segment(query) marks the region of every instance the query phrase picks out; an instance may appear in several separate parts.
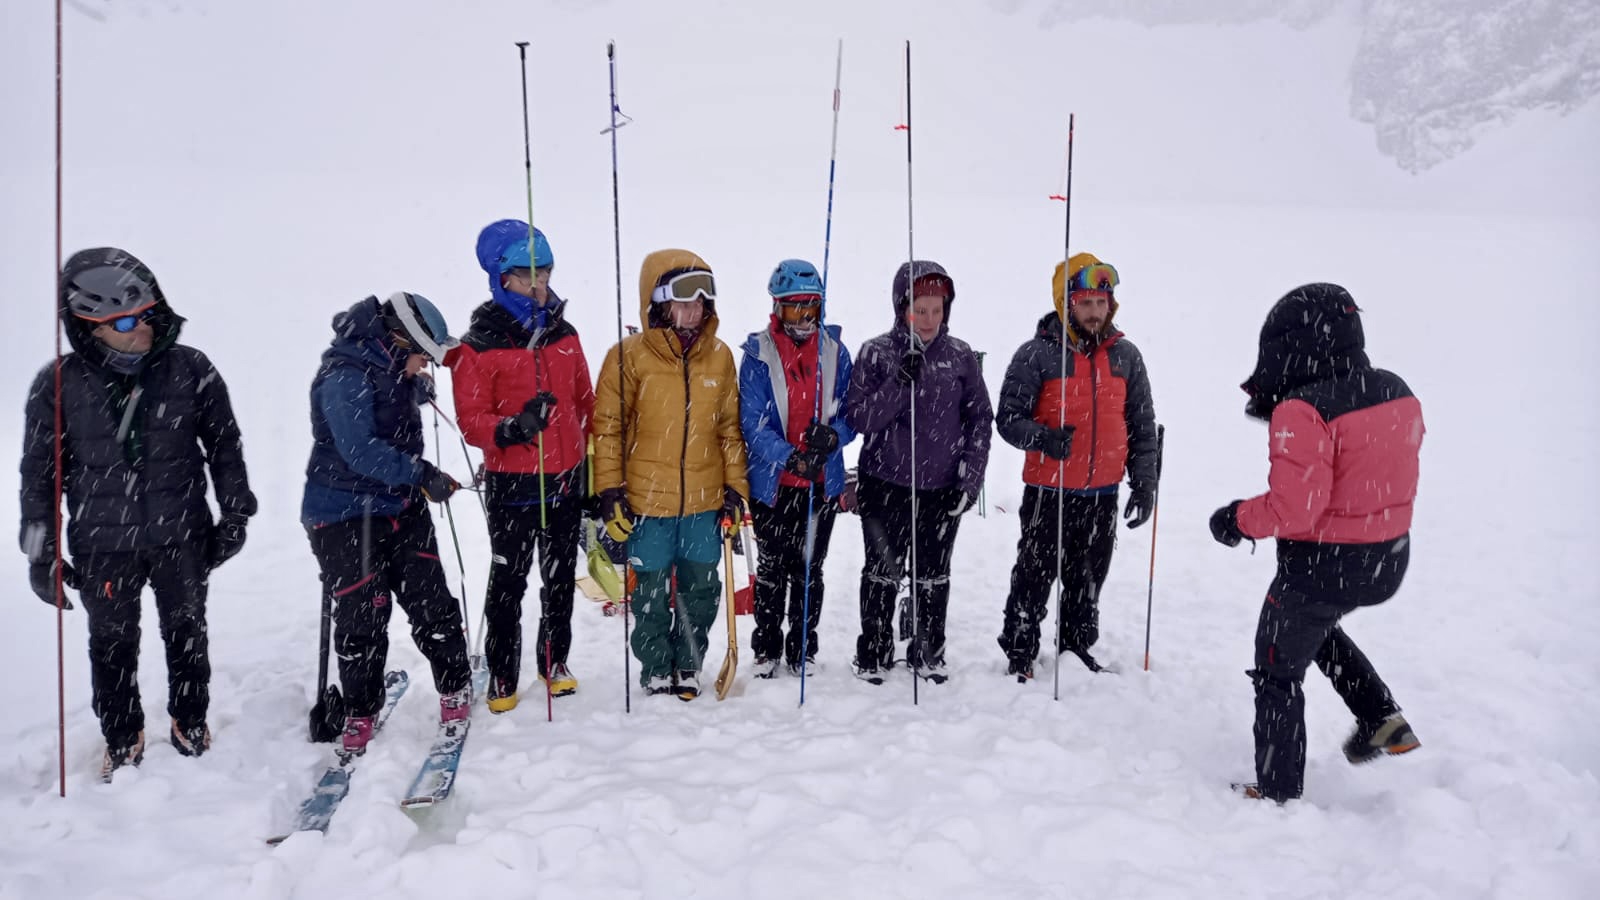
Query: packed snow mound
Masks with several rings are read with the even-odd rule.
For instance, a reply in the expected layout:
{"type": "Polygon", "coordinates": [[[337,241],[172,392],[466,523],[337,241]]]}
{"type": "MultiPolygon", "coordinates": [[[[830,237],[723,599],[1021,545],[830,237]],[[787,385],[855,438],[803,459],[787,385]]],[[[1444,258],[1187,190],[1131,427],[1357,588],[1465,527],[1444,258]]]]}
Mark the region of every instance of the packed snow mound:
{"type": "Polygon", "coordinates": [[[1352,66],[1351,112],[1358,120],[1374,124],[1379,149],[1408,171],[1420,172],[1469,150],[1478,137],[1533,109],[1552,109],[1564,114],[1580,108],[1600,91],[1600,3],[1569,4],[1523,0],[1482,0],[1466,4],[1454,2],[1419,3],[1414,0],[1377,0],[1368,5],[1362,39],[1352,66]]]}
{"type": "MultiPolygon", "coordinates": [[[[1408,172],[1419,173],[1470,150],[1480,138],[1532,110],[1549,109],[1565,114],[1581,108],[1600,91],[1600,3],[1553,3],[1546,0],[1367,0],[1352,11],[1361,34],[1350,65],[1350,111],[1356,120],[1373,125],[1378,149],[1408,172]]],[[[1318,24],[1351,5],[1339,0],[1213,0],[1202,5],[1170,0],[1133,0],[1111,6],[1099,0],[1046,0],[1038,20],[1043,28],[1062,28],[1091,19],[1118,19],[1149,26],[1236,25],[1273,20],[1299,29],[1318,24]]],[[[1027,10],[1024,0],[994,0],[990,6],[1005,13],[1027,10]]]]}

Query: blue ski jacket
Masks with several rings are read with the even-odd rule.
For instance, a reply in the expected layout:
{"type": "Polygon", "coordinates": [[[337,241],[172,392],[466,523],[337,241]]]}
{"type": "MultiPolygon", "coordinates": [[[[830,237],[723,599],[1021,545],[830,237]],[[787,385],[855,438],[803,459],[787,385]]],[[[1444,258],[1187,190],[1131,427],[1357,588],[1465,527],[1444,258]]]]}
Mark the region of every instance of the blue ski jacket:
{"type": "MultiPolygon", "coordinates": [[[[775,502],[781,470],[796,448],[788,439],[788,386],[770,328],[750,334],[745,342],[739,372],[741,430],[748,452],[748,474],[752,499],[770,506],[775,502]]],[[[825,467],[824,492],[830,498],[839,496],[845,488],[845,471],[842,448],[854,440],[857,433],[845,422],[844,403],[852,372],[851,356],[840,340],[840,327],[828,324],[819,335],[822,341],[818,354],[822,368],[824,406],[820,420],[837,431],[840,447],[828,460],[825,467]]]]}
{"type": "Polygon", "coordinates": [[[334,340],[324,354],[310,389],[310,413],[313,443],[307,468],[301,515],[302,525],[312,528],[367,515],[392,515],[423,499],[419,486],[430,466],[423,460],[425,445],[419,406],[433,398],[431,379],[404,376],[405,356],[392,351],[388,344],[377,297],[369,297],[333,317],[334,340]]]}

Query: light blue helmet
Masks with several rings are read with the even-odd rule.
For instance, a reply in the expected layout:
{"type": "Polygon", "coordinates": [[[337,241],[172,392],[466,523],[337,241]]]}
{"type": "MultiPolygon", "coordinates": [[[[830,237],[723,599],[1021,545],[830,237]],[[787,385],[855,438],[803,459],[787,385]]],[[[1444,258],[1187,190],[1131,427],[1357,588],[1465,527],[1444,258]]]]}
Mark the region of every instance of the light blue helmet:
{"type": "Polygon", "coordinates": [[[446,353],[459,345],[459,340],[449,335],[447,324],[442,314],[432,302],[418,293],[396,292],[387,299],[381,310],[385,325],[390,331],[404,335],[418,351],[424,353],[435,363],[443,364],[446,353]]]}
{"type": "Polygon", "coordinates": [[[499,260],[499,271],[503,273],[514,268],[530,268],[537,269],[553,266],[553,252],[547,239],[541,231],[534,228],[534,251],[530,258],[528,241],[525,237],[509,245],[502,254],[499,260]]]}
{"type": "Polygon", "coordinates": [[[779,263],[769,279],[768,289],[769,295],[775,299],[802,294],[823,295],[823,283],[816,267],[808,261],[797,259],[788,259],[779,263]]]}

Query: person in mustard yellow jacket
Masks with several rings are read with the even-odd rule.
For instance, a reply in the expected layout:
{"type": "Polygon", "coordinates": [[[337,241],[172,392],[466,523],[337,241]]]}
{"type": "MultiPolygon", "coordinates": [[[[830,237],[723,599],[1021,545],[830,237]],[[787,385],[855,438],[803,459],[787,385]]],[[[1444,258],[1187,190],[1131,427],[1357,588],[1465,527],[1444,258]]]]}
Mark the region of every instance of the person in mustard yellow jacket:
{"type": "Polygon", "coordinates": [[[651,694],[675,694],[687,702],[699,694],[699,674],[708,643],[706,635],[718,612],[721,517],[742,518],[748,493],[745,447],[741,436],[737,373],[731,350],[717,338],[716,287],[711,268],[698,254],[671,248],[648,254],[639,274],[641,319],[648,327],[611,348],[599,371],[593,430],[595,441],[595,484],[606,531],[613,540],[626,543],[638,582],[631,601],[637,622],[631,640],[643,687],[651,694]]]}

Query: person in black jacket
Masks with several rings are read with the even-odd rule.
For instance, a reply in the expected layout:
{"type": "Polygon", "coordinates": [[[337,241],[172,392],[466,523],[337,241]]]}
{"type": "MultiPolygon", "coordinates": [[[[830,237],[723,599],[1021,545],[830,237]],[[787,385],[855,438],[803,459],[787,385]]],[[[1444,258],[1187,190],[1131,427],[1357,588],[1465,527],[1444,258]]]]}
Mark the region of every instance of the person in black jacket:
{"type": "Polygon", "coordinates": [[[116,248],[95,248],[74,253],[62,270],[59,301],[68,339],[75,351],[59,359],[59,396],[56,365],[47,365],[34,380],[26,404],[21,480],[22,548],[28,559],[31,589],[48,604],[58,603],[58,582],[78,589],[88,620],[93,707],[107,745],[100,774],[108,780],[116,768],[140,763],[144,748],[144,720],[137,679],[141,590],[152,586],[166,650],[172,744],[182,755],[199,756],[211,746],[207,722],[210,670],[205,613],[209,573],[244,547],[247,521],[258,509],[247,478],[240,433],[222,377],[202,352],[177,342],[184,319],[173,312],[150,269],[130,253],[116,248]],[[55,444],[57,403],[61,418],[62,485],[70,515],[66,533],[72,562],[58,548],[55,444]],[[221,515],[215,522],[206,497],[208,471],[221,515]]]}

